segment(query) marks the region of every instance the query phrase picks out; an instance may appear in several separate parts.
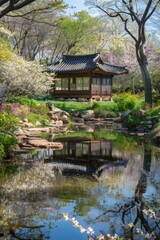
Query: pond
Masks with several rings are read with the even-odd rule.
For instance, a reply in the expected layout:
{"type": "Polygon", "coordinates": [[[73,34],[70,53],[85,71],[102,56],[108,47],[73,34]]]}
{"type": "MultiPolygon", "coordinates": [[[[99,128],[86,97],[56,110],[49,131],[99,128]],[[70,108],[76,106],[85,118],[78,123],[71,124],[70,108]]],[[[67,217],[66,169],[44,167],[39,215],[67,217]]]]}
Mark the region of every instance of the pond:
{"type": "Polygon", "coordinates": [[[116,131],[105,129],[97,129],[92,132],[73,132],[63,135],[50,136],[50,140],[58,141],[63,143],[63,150],[46,150],[29,152],[17,156],[18,161],[22,162],[27,159],[27,163],[15,167],[14,171],[8,172],[1,177],[0,204],[0,239],[26,239],[77,240],[86,240],[89,235],[84,229],[91,227],[94,231],[93,237],[104,233],[113,236],[116,234],[120,237],[126,239],[160,239],[160,164],[160,148],[152,146],[147,140],[142,138],[125,136],[116,131]],[[73,226],[75,220],[71,218],[76,219],[82,227],[78,228],[73,226]],[[65,221],[68,217],[73,220],[65,221]],[[62,216],[65,212],[66,219],[62,216]]]}

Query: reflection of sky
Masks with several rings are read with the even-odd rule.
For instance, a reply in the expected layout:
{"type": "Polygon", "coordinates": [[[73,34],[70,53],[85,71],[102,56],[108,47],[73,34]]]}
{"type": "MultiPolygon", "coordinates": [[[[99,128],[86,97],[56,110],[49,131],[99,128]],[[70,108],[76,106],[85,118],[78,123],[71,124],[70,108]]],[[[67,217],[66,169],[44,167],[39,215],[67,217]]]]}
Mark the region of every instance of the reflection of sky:
{"type": "MultiPolygon", "coordinates": [[[[80,233],[79,229],[73,228],[72,223],[68,222],[61,218],[61,214],[68,212],[70,217],[74,217],[75,216],[82,226],[86,228],[90,226],[94,228],[97,235],[101,229],[107,231],[105,232],[113,233],[110,225],[112,222],[116,227],[117,233],[122,233],[123,236],[121,224],[121,218],[120,214],[115,217],[110,217],[114,214],[106,214],[97,220],[95,219],[108,210],[117,210],[127,202],[131,202],[135,195],[135,190],[140,178],[141,170],[143,169],[144,159],[144,155],[143,148],[134,148],[128,152],[123,150],[123,148],[118,148],[114,145],[112,148],[112,154],[119,159],[127,159],[127,165],[118,166],[112,166],[104,168],[99,177],[97,182],[95,179],[93,182],[85,176],[84,177],[72,176],[64,176],[61,171],[60,175],[58,171],[56,175],[57,179],[53,183],[53,187],[44,194],[43,193],[44,199],[43,198],[35,203],[38,208],[37,215],[42,216],[41,222],[43,226],[44,217],[41,214],[45,212],[50,215],[49,220],[45,222],[48,224],[52,222],[53,226],[50,230],[47,225],[43,231],[45,232],[49,231],[50,239],[55,240],[86,240],[86,234],[80,233]]],[[[152,161],[150,175],[159,182],[160,162],[152,155],[152,161]]],[[[149,199],[153,194],[159,199],[159,194],[149,180],[144,198],[149,199]]],[[[16,212],[20,211],[24,213],[24,215],[30,213],[29,208],[22,199],[18,199],[21,207],[18,209],[14,206],[16,212]]],[[[53,156],[52,160],[54,160],[54,150],[43,151],[40,152],[39,158],[42,157],[53,156]]],[[[31,210],[32,210],[30,215],[34,214],[33,212],[34,206],[34,202],[29,198],[28,202],[31,210]]],[[[132,222],[136,214],[136,209],[133,209],[131,218],[127,221],[132,222]]],[[[110,147],[113,145],[108,145],[106,146],[110,147]]],[[[61,160],[64,160],[62,155],[61,160]]],[[[83,168],[85,165],[83,161],[83,168]]]]}

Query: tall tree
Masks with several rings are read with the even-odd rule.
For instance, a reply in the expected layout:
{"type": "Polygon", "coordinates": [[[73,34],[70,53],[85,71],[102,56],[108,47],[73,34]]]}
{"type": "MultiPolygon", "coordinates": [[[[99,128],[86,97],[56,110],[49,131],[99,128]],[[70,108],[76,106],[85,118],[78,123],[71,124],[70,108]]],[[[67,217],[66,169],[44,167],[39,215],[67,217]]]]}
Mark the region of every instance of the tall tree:
{"type": "Polygon", "coordinates": [[[60,30],[61,34],[65,41],[65,46],[64,53],[68,53],[75,54],[85,52],[87,48],[87,52],[99,51],[101,47],[103,44],[101,45],[99,29],[100,29],[100,20],[89,15],[89,13],[85,11],[80,11],[82,12],[75,13],[74,16],[63,19],[60,22],[60,30]]]}
{"type": "Polygon", "coordinates": [[[12,47],[17,50],[18,54],[24,57],[28,60],[34,60],[37,58],[40,60],[45,57],[46,53],[46,47],[49,45],[48,41],[55,34],[55,30],[57,27],[59,19],[64,15],[64,10],[66,9],[66,5],[63,4],[63,1],[56,2],[52,5],[53,0],[49,0],[47,1],[41,0],[41,4],[38,2],[36,2],[19,11],[15,13],[9,14],[0,20],[0,25],[4,26],[12,32],[12,36],[10,39],[12,47]]]}
{"type": "Polygon", "coordinates": [[[149,0],[145,1],[133,0],[120,0],[122,1],[114,0],[109,1],[105,0],[103,1],[97,0],[86,0],[86,3],[91,5],[102,11],[109,17],[116,18],[118,17],[120,21],[124,24],[124,28],[125,30],[135,42],[136,57],[140,68],[144,84],[145,94],[145,102],[150,105],[152,105],[152,91],[151,80],[148,68],[148,60],[145,52],[146,36],[146,26],[148,21],[153,15],[159,6],[160,4],[160,0],[149,0]],[[136,30],[132,31],[131,25],[133,22],[136,26],[136,30]]]}

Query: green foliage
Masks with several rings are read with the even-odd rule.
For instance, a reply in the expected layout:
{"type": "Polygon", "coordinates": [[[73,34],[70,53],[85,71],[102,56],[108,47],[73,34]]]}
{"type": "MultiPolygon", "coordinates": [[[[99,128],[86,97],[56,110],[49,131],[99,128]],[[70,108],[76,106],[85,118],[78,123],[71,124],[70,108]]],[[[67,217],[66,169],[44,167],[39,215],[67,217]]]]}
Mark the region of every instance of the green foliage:
{"type": "Polygon", "coordinates": [[[122,94],[115,95],[113,98],[113,100],[117,103],[117,107],[119,112],[124,112],[128,110],[134,110],[135,108],[142,107],[143,105],[143,99],[138,99],[140,98],[136,95],[130,94],[132,93],[120,93],[122,94]]]}
{"type": "Polygon", "coordinates": [[[15,116],[14,114],[7,112],[1,112],[0,115],[0,132],[3,133],[11,135],[13,135],[17,129],[18,125],[18,120],[15,116]]]}
{"type": "Polygon", "coordinates": [[[86,47],[88,52],[90,48],[93,53],[93,47],[94,49],[98,46],[99,42],[99,38],[100,36],[101,35],[97,34],[96,27],[100,26],[100,22],[97,18],[93,18],[93,17],[89,15],[87,11],[80,11],[82,12],[75,13],[73,18],[63,18],[59,23],[60,28],[64,38],[66,42],[66,45],[67,51],[73,54],[78,53],[85,51],[86,53],[86,47]],[[89,46],[88,44],[86,45],[89,41],[89,46]]]}
{"type": "Polygon", "coordinates": [[[18,123],[17,119],[14,115],[7,112],[3,112],[1,113],[0,114],[0,157],[1,161],[4,157],[10,156],[16,146],[17,140],[16,142],[15,132],[17,129],[18,123]]]}
{"type": "Polygon", "coordinates": [[[0,134],[0,159],[3,159],[5,157],[10,156],[14,149],[15,149],[17,141],[16,140],[15,136],[12,135],[12,136],[5,134],[0,134]]]}
{"type": "Polygon", "coordinates": [[[130,114],[129,115],[125,120],[124,122],[126,127],[127,127],[131,130],[136,128],[138,126],[143,122],[144,125],[146,121],[146,120],[144,116],[137,116],[136,111],[135,111],[130,114]]]}
{"type": "Polygon", "coordinates": [[[44,116],[33,113],[30,113],[27,117],[29,122],[34,123],[38,122],[37,121],[41,123],[43,125],[47,125],[49,122],[49,117],[48,116],[44,116]]]}
{"type": "Polygon", "coordinates": [[[93,109],[96,116],[99,117],[115,117],[117,112],[117,103],[113,102],[94,102],[92,108],[93,109]]]}
{"type": "Polygon", "coordinates": [[[160,106],[156,106],[158,107],[152,108],[152,109],[147,111],[147,114],[151,116],[158,116],[159,115],[160,117],[160,106]]]}
{"type": "Polygon", "coordinates": [[[11,50],[8,44],[4,39],[0,38],[0,61],[8,60],[12,59],[12,55],[11,50]]]}
{"type": "Polygon", "coordinates": [[[47,106],[46,105],[44,101],[39,101],[34,99],[30,99],[26,97],[13,97],[11,98],[10,98],[9,102],[16,103],[18,103],[17,102],[21,104],[20,107],[21,111],[23,112],[22,118],[25,117],[27,117],[29,121],[29,122],[34,123],[38,121],[43,125],[46,125],[49,121],[50,119],[48,115],[48,111],[49,111],[47,106]],[[26,106],[29,106],[30,108],[30,112],[26,115],[27,114],[23,114],[26,112],[26,106]]]}
{"type": "Polygon", "coordinates": [[[31,99],[27,97],[12,97],[7,101],[10,103],[17,103],[17,102],[21,104],[21,105],[36,106],[40,103],[39,102],[33,99],[31,99]]]}

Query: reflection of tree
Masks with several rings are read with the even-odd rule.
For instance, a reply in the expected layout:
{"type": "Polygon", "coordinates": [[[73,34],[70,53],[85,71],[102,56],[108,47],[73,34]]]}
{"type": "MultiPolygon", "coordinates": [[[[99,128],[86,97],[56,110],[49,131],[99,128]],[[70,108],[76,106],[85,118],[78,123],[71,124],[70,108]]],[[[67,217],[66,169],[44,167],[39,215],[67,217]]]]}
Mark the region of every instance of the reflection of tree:
{"type": "Polygon", "coordinates": [[[160,222],[158,218],[156,219],[152,218],[152,219],[147,216],[145,212],[146,203],[144,199],[143,195],[146,191],[147,187],[147,183],[148,173],[150,172],[151,162],[151,157],[152,153],[151,149],[146,146],[144,146],[144,160],[143,169],[140,176],[137,186],[136,186],[134,199],[127,203],[114,210],[110,209],[106,211],[101,215],[96,218],[96,220],[98,220],[102,217],[106,216],[106,215],[112,213],[113,217],[120,216],[121,220],[122,227],[126,230],[125,226],[129,224],[130,228],[130,230],[126,233],[130,235],[130,239],[136,239],[137,234],[138,234],[137,230],[141,232],[140,233],[144,235],[149,234],[151,240],[153,236],[157,236],[153,239],[159,239],[160,226],[160,222]]]}
{"type": "Polygon", "coordinates": [[[47,239],[47,236],[42,232],[42,228],[44,227],[43,225],[35,226],[25,226],[21,225],[23,226],[19,226],[20,230],[18,230],[18,233],[15,229],[11,229],[0,234],[0,239],[2,236],[2,239],[9,239],[26,240],[30,240],[28,239],[36,240],[47,239]]]}
{"type": "Polygon", "coordinates": [[[42,163],[36,163],[38,164],[26,165],[22,166],[16,174],[10,176],[3,182],[1,182],[0,201],[0,238],[4,239],[35,240],[47,239],[49,235],[49,226],[50,224],[54,225],[54,221],[49,221],[52,213],[52,219],[56,221],[62,217],[58,211],[62,205],[57,199],[54,199],[55,194],[53,190],[54,185],[54,178],[53,171],[46,165],[42,163]]]}

